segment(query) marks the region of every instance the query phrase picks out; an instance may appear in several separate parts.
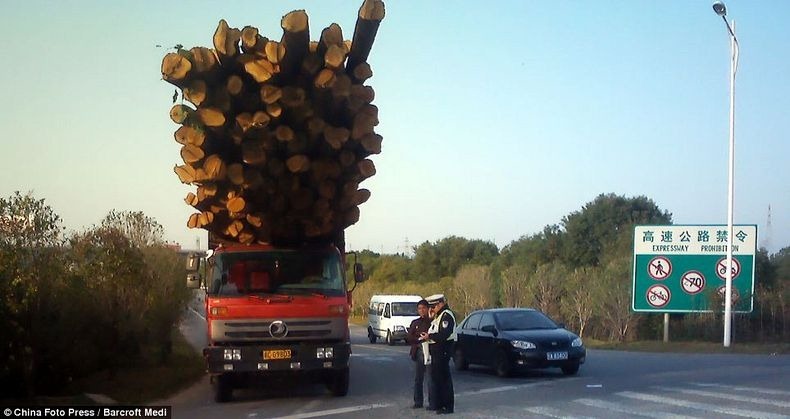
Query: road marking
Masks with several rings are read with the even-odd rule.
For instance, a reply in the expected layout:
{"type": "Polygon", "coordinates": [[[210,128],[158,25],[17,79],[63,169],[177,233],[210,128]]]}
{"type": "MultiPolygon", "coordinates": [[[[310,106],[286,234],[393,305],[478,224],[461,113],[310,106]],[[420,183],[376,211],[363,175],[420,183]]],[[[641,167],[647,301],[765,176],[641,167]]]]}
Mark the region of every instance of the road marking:
{"type": "Polygon", "coordinates": [[[575,400],[573,401],[588,406],[613,411],[613,412],[624,413],[629,415],[642,416],[660,419],[666,418],[679,419],[690,419],[696,417],[690,416],[677,415],[664,412],[653,412],[642,410],[635,410],[624,407],[619,404],[597,399],[588,399],[584,398],[575,400]]]}
{"type": "Polygon", "coordinates": [[[666,391],[674,391],[682,393],[716,398],[720,398],[729,400],[774,406],[779,407],[790,407],[790,402],[784,402],[763,398],[747,397],[729,393],[715,392],[697,390],[683,389],[677,389],[669,387],[653,387],[666,391]]]}
{"type": "Polygon", "coordinates": [[[694,385],[702,387],[709,387],[724,388],[739,391],[747,391],[771,395],[790,396],[790,392],[786,391],[769,389],[758,388],[754,387],[736,386],[726,385],[711,383],[691,383],[694,385]]]}
{"type": "Polygon", "coordinates": [[[317,417],[350,413],[355,412],[383,408],[393,406],[393,404],[389,403],[387,404],[371,404],[355,406],[319,411],[309,412],[285,416],[278,417],[274,419],[297,419],[317,417]]]}
{"type": "Polygon", "coordinates": [[[569,419],[573,418],[584,419],[594,419],[586,416],[569,416],[564,414],[560,411],[551,407],[541,406],[536,407],[532,407],[524,408],[525,411],[532,413],[550,417],[558,419],[569,419]]]}
{"type": "Polygon", "coordinates": [[[734,408],[723,408],[719,406],[711,404],[685,401],[655,395],[626,391],[617,393],[616,395],[633,399],[658,403],[666,404],[683,407],[737,416],[760,419],[787,419],[786,415],[773,414],[768,412],[752,411],[734,408]]]}
{"type": "Polygon", "coordinates": [[[199,317],[205,321],[206,321],[206,318],[194,309],[195,308],[189,307],[189,310],[199,317]]]}
{"type": "Polygon", "coordinates": [[[407,355],[407,352],[400,350],[392,348],[377,346],[373,346],[371,343],[370,345],[364,344],[363,345],[355,344],[352,348],[363,349],[361,348],[367,349],[371,349],[384,351],[407,355]]]}
{"type": "MultiPolygon", "coordinates": [[[[538,382],[519,385],[512,385],[496,387],[474,390],[467,391],[459,393],[456,393],[456,397],[468,396],[472,395],[485,394],[508,391],[517,390],[527,388],[542,386],[553,384],[555,380],[551,380],[549,381],[538,382]]],[[[564,383],[580,379],[582,378],[565,378],[561,380],[564,383]]]]}

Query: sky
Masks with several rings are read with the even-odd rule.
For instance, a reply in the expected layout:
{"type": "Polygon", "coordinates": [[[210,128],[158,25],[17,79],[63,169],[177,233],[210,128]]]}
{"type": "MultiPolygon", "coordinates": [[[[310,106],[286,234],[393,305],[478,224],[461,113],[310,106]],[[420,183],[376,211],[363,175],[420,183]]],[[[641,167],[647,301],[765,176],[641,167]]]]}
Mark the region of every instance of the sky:
{"type": "MultiPolygon", "coordinates": [[[[376,131],[384,137],[382,153],[373,157],[378,174],[362,183],[373,195],[361,208],[361,220],[346,232],[348,248],[386,253],[404,252],[425,241],[434,242],[450,235],[491,241],[501,248],[520,237],[537,233],[604,193],[649,197],[678,224],[727,224],[730,46],[726,26],[707,1],[445,1],[389,0],[370,58],[380,122],[376,131]]],[[[280,17],[295,8],[307,10],[313,41],[327,25],[337,22],[350,39],[361,0],[241,1],[4,1],[0,7],[0,38],[5,40],[0,64],[0,198],[28,190],[55,210],[69,231],[80,231],[100,222],[109,211],[142,211],[163,225],[166,239],[188,248],[206,247],[206,232],[185,227],[192,210],[182,198],[195,187],[181,184],[171,169],[181,161],[172,133],[179,127],[169,119],[173,86],[161,80],[161,58],[176,45],[210,47],[217,22],[224,18],[234,27],[254,26],[272,40],[281,37],[280,17]]],[[[736,84],[735,175],[734,223],[758,225],[758,244],[772,253],[790,245],[790,15],[785,1],[726,1],[741,48],[736,84]]]]}

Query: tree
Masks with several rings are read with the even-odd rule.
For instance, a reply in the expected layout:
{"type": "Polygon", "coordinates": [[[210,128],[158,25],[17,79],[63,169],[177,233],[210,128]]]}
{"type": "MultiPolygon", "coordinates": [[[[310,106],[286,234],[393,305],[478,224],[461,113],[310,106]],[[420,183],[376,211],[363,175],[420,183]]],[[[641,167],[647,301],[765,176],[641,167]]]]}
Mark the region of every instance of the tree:
{"type": "Polygon", "coordinates": [[[493,243],[480,240],[469,240],[465,238],[455,236],[451,236],[440,240],[433,244],[427,241],[414,248],[415,252],[414,261],[415,265],[414,274],[426,280],[431,281],[444,277],[454,277],[462,265],[469,264],[489,265],[498,254],[498,249],[493,243]]]}
{"type": "Polygon", "coordinates": [[[557,261],[546,264],[540,265],[532,276],[529,282],[527,293],[532,296],[536,308],[553,318],[558,319],[561,314],[559,303],[561,299],[563,290],[563,283],[567,280],[569,273],[567,269],[562,263],[557,261]]]}
{"type": "Polygon", "coordinates": [[[518,264],[509,267],[501,273],[501,295],[503,307],[522,307],[528,304],[526,297],[530,276],[533,272],[527,266],[518,264]]]}
{"type": "Polygon", "coordinates": [[[578,326],[579,336],[583,337],[586,327],[594,315],[595,301],[591,293],[592,288],[599,286],[600,274],[600,268],[590,267],[582,267],[574,270],[564,284],[564,297],[561,302],[561,307],[563,312],[572,319],[573,323],[578,326]]]}
{"type": "Polygon", "coordinates": [[[592,288],[596,303],[596,316],[602,320],[603,326],[608,333],[610,340],[625,341],[629,333],[636,324],[637,319],[636,315],[631,309],[631,291],[630,270],[631,261],[630,257],[622,257],[608,263],[603,269],[598,286],[592,288]]]}
{"type": "Polygon", "coordinates": [[[562,223],[565,233],[563,239],[562,259],[570,267],[597,266],[601,263],[603,255],[609,253],[613,259],[627,254],[632,247],[633,226],[637,224],[671,224],[671,213],[660,210],[653,201],[643,196],[627,198],[613,194],[601,194],[579,211],[574,212],[563,218],[562,223]]]}
{"type": "Polygon", "coordinates": [[[4,337],[0,350],[0,358],[3,366],[0,370],[0,390],[19,389],[19,385],[12,382],[21,375],[25,390],[32,397],[36,391],[36,380],[43,355],[41,341],[47,334],[47,320],[51,312],[47,303],[51,298],[56,283],[62,276],[62,266],[59,255],[63,241],[61,219],[43,200],[36,200],[30,192],[24,195],[17,191],[11,197],[0,199],[0,300],[0,334],[4,337]]]}
{"type": "MultiPolygon", "coordinates": [[[[488,307],[491,303],[491,274],[490,267],[481,265],[464,265],[458,272],[450,288],[449,297],[457,314],[462,314],[488,307]]],[[[458,321],[462,320],[459,315],[458,321]]]]}
{"type": "Polygon", "coordinates": [[[146,216],[142,211],[127,211],[117,212],[113,210],[101,221],[101,226],[107,228],[113,228],[119,231],[128,238],[131,243],[138,247],[143,247],[163,244],[164,229],[154,218],[146,216]]]}

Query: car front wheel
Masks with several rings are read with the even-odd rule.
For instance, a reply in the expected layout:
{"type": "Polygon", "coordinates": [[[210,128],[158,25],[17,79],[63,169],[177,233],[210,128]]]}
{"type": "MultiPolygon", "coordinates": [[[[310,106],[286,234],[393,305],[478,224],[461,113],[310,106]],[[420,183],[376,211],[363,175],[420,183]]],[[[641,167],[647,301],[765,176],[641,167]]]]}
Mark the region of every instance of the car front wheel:
{"type": "Polygon", "coordinates": [[[509,360],[507,355],[503,350],[499,350],[495,358],[494,365],[496,374],[500,377],[507,377],[511,375],[512,368],[509,360]]]}

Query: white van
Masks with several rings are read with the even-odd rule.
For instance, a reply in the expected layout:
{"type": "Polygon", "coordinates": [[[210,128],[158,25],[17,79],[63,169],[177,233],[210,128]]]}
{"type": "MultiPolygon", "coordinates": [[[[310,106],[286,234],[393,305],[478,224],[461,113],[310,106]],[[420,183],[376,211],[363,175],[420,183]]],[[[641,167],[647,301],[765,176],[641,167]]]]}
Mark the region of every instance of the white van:
{"type": "Polygon", "coordinates": [[[368,314],[369,323],[368,330],[368,336],[371,343],[375,343],[378,338],[384,338],[388,345],[393,345],[396,340],[405,340],[407,334],[407,330],[413,320],[418,318],[417,309],[417,303],[424,298],[417,295],[375,295],[370,299],[368,314]]]}

